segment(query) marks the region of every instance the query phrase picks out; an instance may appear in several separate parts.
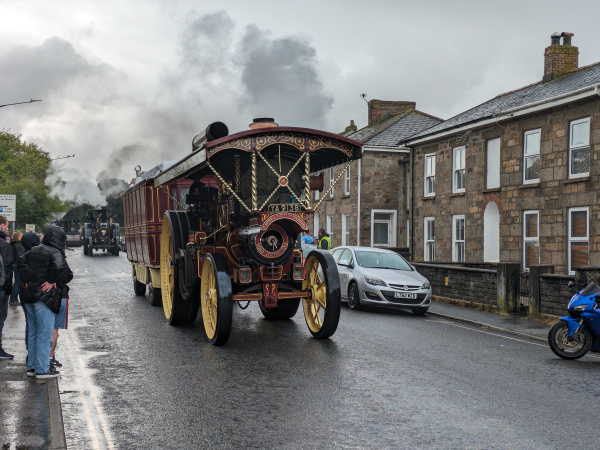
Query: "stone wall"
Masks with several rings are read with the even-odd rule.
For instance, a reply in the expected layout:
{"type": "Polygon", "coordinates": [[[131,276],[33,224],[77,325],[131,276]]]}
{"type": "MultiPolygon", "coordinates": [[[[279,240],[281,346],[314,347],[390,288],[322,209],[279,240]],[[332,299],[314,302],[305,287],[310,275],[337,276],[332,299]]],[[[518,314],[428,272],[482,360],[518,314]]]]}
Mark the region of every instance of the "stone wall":
{"type": "Polygon", "coordinates": [[[435,265],[424,263],[413,263],[419,273],[428,279],[432,286],[434,298],[439,297],[464,301],[469,301],[497,306],[498,289],[497,288],[497,270],[483,269],[464,267],[452,265],[435,265]],[[448,286],[445,285],[445,278],[448,277],[448,286]]]}
{"type": "Polygon", "coordinates": [[[574,293],[568,287],[569,281],[574,281],[575,277],[570,275],[552,274],[540,274],[540,313],[561,316],[568,315],[567,306],[574,293]]]}
{"type": "Polygon", "coordinates": [[[465,214],[465,262],[483,262],[483,217],[486,205],[492,201],[497,204],[500,214],[500,262],[523,262],[523,211],[528,210],[540,210],[540,264],[555,265],[557,273],[566,273],[568,262],[567,220],[569,207],[590,207],[590,265],[600,265],[600,222],[594,219],[600,216],[597,193],[600,189],[600,100],[592,98],[551,110],[525,116],[475,130],[469,134],[462,133],[415,147],[414,155],[413,260],[422,261],[424,257],[424,217],[435,217],[436,245],[436,262],[444,263],[452,261],[452,215],[465,214]],[[570,120],[591,117],[590,134],[591,151],[590,160],[590,177],[568,179],[568,133],[570,120]],[[541,160],[540,183],[523,185],[523,132],[541,127],[542,133],[540,154],[541,160]],[[487,140],[500,137],[501,143],[500,189],[487,189],[487,140]],[[466,193],[452,194],[452,149],[466,144],[466,193]],[[434,197],[424,197],[424,155],[436,152],[436,191],[434,197]]]}

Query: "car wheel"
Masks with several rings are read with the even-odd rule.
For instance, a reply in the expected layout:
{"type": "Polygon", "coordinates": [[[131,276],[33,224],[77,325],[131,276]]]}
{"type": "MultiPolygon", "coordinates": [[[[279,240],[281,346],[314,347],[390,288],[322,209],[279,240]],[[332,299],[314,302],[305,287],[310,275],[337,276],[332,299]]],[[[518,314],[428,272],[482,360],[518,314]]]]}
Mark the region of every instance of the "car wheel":
{"type": "Polygon", "coordinates": [[[428,309],[426,308],[422,308],[424,309],[418,308],[420,309],[413,308],[412,311],[414,315],[419,316],[424,316],[428,309]]]}
{"type": "Polygon", "coordinates": [[[349,308],[355,310],[359,310],[361,309],[361,305],[359,295],[359,291],[358,287],[356,283],[351,283],[351,284],[348,290],[348,304],[349,308]]]}

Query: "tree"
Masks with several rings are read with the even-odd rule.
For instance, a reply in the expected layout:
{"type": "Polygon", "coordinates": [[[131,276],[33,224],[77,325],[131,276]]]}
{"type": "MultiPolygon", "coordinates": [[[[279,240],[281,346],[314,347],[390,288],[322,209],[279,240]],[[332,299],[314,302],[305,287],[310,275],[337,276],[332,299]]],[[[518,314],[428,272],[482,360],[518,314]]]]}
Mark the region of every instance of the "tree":
{"type": "Polygon", "coordinates": [[[27,222],[42,227],[48,222],[53,213],[66,211],[69,207],[57,197],[50,194],[50,189],[45,183],[48,169],[51,163],[50,155],[34,143],[28,143],[22,140],[21,135],[11,133],[7,131],[0,131],[0,194],[16,194],[16,204],[17,226],[22,229],[27,222]]]}

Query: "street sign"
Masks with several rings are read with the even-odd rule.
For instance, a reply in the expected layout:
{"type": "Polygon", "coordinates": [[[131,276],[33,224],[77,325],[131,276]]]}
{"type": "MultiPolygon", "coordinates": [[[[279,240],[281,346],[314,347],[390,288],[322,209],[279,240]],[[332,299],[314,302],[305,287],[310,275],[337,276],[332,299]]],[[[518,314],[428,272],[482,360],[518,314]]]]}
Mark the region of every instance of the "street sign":
{"type": "Polygon", "coordinates": [[[35,232],[35,224],[26,224],[26,232],[35,232]]]}
{"type": "Polygon", "coordinates": [[[6,217],[8,221],[12,221],[12,222],[16,221],[16,195],[6,194],[0,194],[0,215],[6,217]]]}

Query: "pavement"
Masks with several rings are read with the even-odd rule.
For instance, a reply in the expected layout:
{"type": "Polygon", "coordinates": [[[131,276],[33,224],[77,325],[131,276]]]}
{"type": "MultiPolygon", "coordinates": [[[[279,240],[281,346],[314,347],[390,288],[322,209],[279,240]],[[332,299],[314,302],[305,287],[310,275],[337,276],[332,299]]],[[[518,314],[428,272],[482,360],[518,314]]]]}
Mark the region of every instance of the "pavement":
{"type": "Polygon", "coordinates": [[[8,316],[4,326],[3,341],[4,349],[15,356],[14,360],[0,360],[0,446],[3,450],[56,449],[66,449],[66,445],[58,384],[58,379],[37,380],[26,376],[27,366],[25,362],[27,353],[25,346],[25,318],[21,306],[9,306],[8,316]]]}

